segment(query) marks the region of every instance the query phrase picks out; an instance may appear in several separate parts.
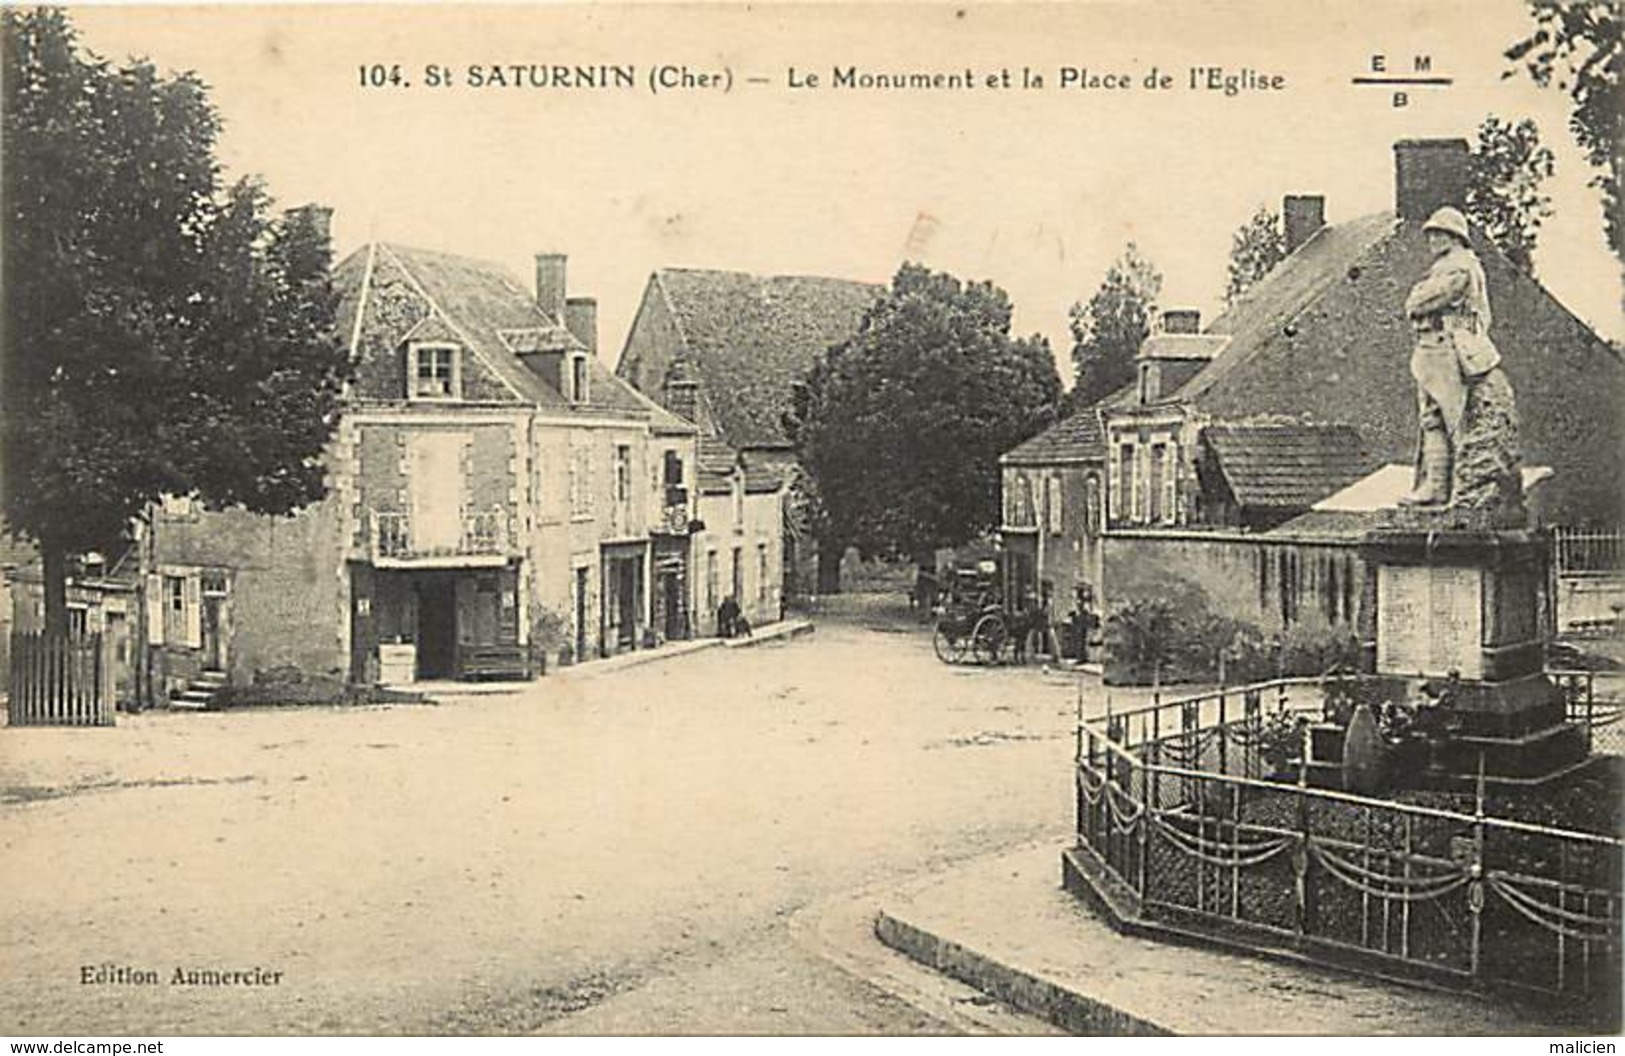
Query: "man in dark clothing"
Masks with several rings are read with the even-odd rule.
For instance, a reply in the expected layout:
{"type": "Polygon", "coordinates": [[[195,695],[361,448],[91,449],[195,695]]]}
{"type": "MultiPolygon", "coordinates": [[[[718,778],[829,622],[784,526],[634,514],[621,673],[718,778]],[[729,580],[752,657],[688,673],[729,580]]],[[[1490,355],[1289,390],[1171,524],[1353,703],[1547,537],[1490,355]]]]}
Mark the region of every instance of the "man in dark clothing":
{"type": "Polygon", "coordinates": [[[718,636],[722,638],[733,638],[737,634],[741,611],[736,599],[731,595],[724,598],[718,609],[717,618],[717,624],[718,636]]]}

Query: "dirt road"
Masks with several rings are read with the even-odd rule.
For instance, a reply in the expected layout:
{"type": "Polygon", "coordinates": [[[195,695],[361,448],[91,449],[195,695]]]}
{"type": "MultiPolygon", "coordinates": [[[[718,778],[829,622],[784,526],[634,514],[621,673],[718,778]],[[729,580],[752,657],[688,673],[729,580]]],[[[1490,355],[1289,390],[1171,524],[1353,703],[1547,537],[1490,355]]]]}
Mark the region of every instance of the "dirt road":
{"type": "Polygon", "coordinates": [[[8,1033],[603,1032],[935,1032],[943,1026],[845,975],[795,946],[785,922],[818,899],[1068,829],[1075,679],[1038,671],[953,669],[937,662],[924,635],[828,624],[811,637],[739,650],[713,650],[621,671],[570,668],[511,696],[450,696],[435,706],[127,716],[115,730],[0,730],[0,1030],[8,1033]],[[174,985],[175,969],[242,973],[261,984],[174,985]],[[86,965],[156,973],[156,984],[83,982],[86,965]]]}

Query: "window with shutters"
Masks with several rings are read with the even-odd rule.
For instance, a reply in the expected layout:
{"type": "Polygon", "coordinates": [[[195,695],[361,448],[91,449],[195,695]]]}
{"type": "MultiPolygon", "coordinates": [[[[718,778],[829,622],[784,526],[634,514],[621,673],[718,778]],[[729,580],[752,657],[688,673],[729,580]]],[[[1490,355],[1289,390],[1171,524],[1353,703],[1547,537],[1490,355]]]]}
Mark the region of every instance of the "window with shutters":
{"type": "Polygon", "coordinates": [[[1162,506],[1164,523],[1175,524],[1180,522],[1178,499],[1179,449],[1177,443],[1166,444],[1164,469],[1162,506]]]}
{"type": "Polygon", "coordinates": [[[163,577],[164,619],[164,641],[181,644],[185,638],[185,580],[183,576],[167,575],[163,577]]]}
{"type": "Polygon", "coordinates": [[[1164,476],[1166,472],[1167,446],[1159,443],[1151,446],[1147,491],[1147,520],[1153,524],[1161,524],[1164,514],[1164,476]]]}
{"type": "Polygon", "coordinates": [[[1126,522],[1133,520],[1137,491],[1135,479],[1135,448],[1133,444],[1122,444],[1118,450],[1118,458],[1114,464],[1117,471],[1117,479],[1112,485],[1110,497],[1114,520],[1126,522]]]}
{"type": "Polygon", "coordinates": [[[630,502],[631,496],[631,446],[619,443],[615,448],[615,499],[617,503],[625,504],[630,502]]]}

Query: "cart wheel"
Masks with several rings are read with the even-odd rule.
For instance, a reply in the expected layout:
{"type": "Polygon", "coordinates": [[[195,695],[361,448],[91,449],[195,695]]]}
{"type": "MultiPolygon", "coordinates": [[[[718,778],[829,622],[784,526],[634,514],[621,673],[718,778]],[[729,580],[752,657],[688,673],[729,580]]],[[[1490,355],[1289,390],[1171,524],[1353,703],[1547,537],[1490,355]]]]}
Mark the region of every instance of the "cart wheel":
{"type": "Polygon", "coordinates": [[[981,617],[975,625],[971,635],[971,650],[976,663],[989,665],[1001,663],[1008,639],[1008,633],[1002,616],[995,614],[988,614],[981,617]]]}
{"type": "Polygon", "coordinates": [[[958,663],[963,661],[969,641],[965,636],[952,632],[939,625],[935,630],[933,638],[933,647],[938,659],[946,663],[958,663]]]}

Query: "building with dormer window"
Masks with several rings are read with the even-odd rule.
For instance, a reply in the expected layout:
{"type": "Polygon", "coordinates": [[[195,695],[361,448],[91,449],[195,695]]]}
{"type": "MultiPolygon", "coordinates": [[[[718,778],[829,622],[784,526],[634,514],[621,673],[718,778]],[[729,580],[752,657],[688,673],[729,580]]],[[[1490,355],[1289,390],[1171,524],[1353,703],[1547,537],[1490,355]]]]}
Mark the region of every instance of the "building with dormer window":
{"type": "Polygon", "coordinates": [[[171,690],[199,680],[246,682],[297,676],[330,684],[524,676],[545,663],[610,655],[693,633],[691,560],[697,506],[686,482],[694,472],[696,430],[614,377],[597,359],[596,302],[566,295],[567,257],[537,254],[533,289],[525,290],[500,264],[381,242],[358,250],[335,268],[341,331],[356,369],[327,458],[329,496],[290,519],[226,512],[155,516],[152,571],[160,598],[177,582],[183,611],[193,583],[216,586],[215,633],[156,636],[151,641],[156,679],[171,690]]]}

